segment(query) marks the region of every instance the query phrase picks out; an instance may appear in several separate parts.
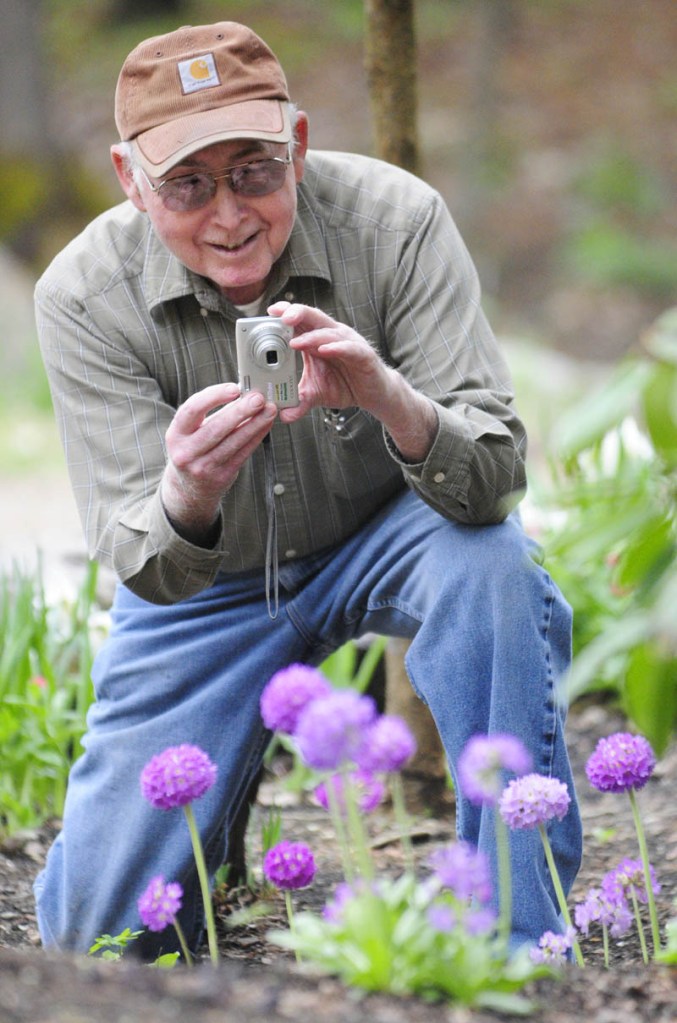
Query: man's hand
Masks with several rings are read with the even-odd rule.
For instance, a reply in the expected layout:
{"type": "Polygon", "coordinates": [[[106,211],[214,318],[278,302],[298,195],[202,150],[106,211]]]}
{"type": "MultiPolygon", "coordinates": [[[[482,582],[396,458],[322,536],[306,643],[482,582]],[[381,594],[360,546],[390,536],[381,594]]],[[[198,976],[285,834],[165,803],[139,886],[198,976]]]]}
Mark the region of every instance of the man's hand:
{"type": "Polygon", "coordinates": [[[299,388],[300,406],[280,411],[281,422],[291,423],[302,417],[313,407],[339,408],[358,407],[368,412],[382,423],[405,460],[414,463],[424,461],[437,434],[438,420],[433,404],[423,395],[415,391],[397,371],[387,366],[367,340],[350,327],[337,321],[318,309],[303,305],[279,302],[268,308],[269,315],[278,316],[296,331],[291,345],[303,353],[304,369],[299,388]]]}
{"type": "Polygon", "coordinates": [[[166,433],[168,460],[161,486],[161,496],[166,513],[177,531],[185,538],[197,544],[208,542],[219,513],[220,502],[234,482],[241,467],[269,432],[277,414],[276,405],[267,402],[261,393],[254,392],[241,396],[236,383],[226,383],[208,387],[190,397],[177,411],[166,433]]]}

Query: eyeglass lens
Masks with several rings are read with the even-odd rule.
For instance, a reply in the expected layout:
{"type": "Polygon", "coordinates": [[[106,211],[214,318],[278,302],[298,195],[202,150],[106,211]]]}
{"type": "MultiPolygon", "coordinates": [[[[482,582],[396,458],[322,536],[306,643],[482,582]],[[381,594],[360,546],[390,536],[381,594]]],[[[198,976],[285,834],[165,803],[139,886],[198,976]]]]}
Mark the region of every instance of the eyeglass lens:
{"type": "Polygon", "coordinates": [[[159,191],[165,207],[173,211],[185,211],[197,209],[207,204],[214,197],[217,187],[216,181],[222,177],[226,179],[231,190],[237,194],[253,197],[267,195],[280,188],[284,181],[289,161],[275,158],[255,161],[232,168],[224,174],[214,176],[205,172],[199,172],[166,180],[160,187],[159,191]]]}

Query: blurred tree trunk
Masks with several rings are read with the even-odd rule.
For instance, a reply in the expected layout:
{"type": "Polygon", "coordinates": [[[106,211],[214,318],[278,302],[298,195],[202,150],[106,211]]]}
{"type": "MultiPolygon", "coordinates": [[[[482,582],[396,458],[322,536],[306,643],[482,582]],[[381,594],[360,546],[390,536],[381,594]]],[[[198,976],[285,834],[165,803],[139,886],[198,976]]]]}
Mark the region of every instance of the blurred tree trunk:
{"type": "Polygon", "coordinates": [[[376,156],[417,174],[419,161],[417,133],[416,66],[416,49],[413,12],[415,0],[365,0],[366,25],[365,44],[366,65],[374,126],[376,156]]]}
{"type": "Polygon", "coordinates": [[[0,115],[0,151],[2,155],[11,154],[42,155],[49,146],[49,122],[46,110],[46,87],[43,74],[44,66],[41,33],[42,20],[41,16],[42,0],[0,0],[0,115]]]}
{"type": "MultiPolygon", "coordinates": [[[[416,49],[414,23],[414,0],[365,0],[366,25],[365,54],[374,128],[375,156],[415,173],[419,173],[416,73],[416,49]]],[[[408,641],[391,639],[386,652],[386,684],[385,707],[387,713],[397,714],[406,720],[416,739],[418,751],[403,773],[405,796],[411,811],[443,813],[448,808],[448,791],[446,783],[446,759],[432,715],[413,691],[404,666],[404,658],[409,645],[408,641]]]]}
{"type": "MultiPolygon", "coordinates": [[[[119,21],[125,21],[129,22],[151,19],[179,13],[183,4],[183,0],[110,0],[107,18],[108,22],[119,21]]],[[[149,31],[148,35],[154,34],[149,31]]]]}

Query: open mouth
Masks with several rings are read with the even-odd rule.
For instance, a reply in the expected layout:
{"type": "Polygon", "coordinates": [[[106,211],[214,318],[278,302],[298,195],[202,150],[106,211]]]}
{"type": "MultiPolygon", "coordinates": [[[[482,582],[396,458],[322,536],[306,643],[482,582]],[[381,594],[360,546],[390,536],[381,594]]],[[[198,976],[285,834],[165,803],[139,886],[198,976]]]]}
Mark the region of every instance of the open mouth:
{"type": "Polygon", "coordinates": [[[258,236],[258,231],[253,234],[240,243],[232,245],[225,245],[217,243],[211,243],[212,248],[226,255],[230,255],[242,253],[252,246],[258,236]]]}

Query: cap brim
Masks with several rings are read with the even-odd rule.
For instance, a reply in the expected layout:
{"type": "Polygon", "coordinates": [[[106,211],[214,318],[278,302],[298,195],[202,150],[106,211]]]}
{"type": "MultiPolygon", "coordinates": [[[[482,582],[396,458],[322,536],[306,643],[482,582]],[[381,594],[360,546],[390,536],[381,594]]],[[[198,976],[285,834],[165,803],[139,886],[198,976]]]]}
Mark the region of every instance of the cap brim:
{"type": "Polygon", "coordinates": [[[288,143],[293,136],[287,101],[262,99],[253,100],[200,112],[157,126],[137,136],[134,140],[139,161],[146,173],[154,177],[161,177],[174,166],[182,162],[189,156],[202,148],[233,139],[250,138],[282,143],[288,143]]]}

